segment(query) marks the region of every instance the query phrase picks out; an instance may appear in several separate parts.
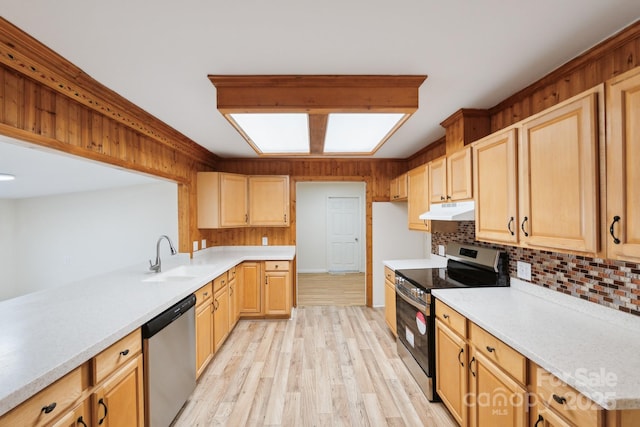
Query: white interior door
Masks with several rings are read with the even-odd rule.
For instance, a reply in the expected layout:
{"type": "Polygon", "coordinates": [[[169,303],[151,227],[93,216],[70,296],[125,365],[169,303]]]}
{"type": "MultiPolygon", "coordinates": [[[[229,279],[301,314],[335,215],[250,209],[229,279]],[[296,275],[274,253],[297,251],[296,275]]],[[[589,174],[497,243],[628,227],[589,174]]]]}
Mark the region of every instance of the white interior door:
{"type": "Polygon", "coordinates": [[[327,248],[328,270],[331,272],[359,271],[360,263],[360,247],[361,243],[360,228],[360,197],[328,197],[327,202],[327,248]]]}

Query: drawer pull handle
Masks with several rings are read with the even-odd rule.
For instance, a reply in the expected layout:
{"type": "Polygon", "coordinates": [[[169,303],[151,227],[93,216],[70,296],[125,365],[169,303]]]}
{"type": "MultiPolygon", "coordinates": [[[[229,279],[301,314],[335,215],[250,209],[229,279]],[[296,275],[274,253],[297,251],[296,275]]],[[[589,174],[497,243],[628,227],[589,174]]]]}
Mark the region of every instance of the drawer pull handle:
{"type": "Polygon", "coordinates": [[[559,396],[555,394],[552,395],[552,396],[554,400],[555,401],[559,404],[565,404],[567,400],[566,399],[565,397],[559,396]]]}
{"type": "Polygon", "coordinates": [[[475,357],[472,357],[472,358],[469,364],[469,369],[471,373],[475,378],[476,374],[473,370],[472,368],[472,364],[476,361],[475,357]]]}
{"type": "Polygon", "coordinates": [[[122,356],[127,356],[129,353],[129,349],[126,349],[122,351],[119,354],[122,356]]]}
{"type": "Polygon", "coordinates": [[[450,316],[447,314],[443,314],[443,318],[445,319],[449,319],[450,316]]]}
{"type": "Polygon", "coordinates": [[[41,412],[45,412],[43,413],[48,414],[50,413],[55,409],[57,405],[56,402],[54,402],[46,406],[44,406],[41,410],[41,412]]]}
{"type": "Polygon", "coordinates": [[[88,427],[86,423],[84,421],[82,416],[80,416],[77,420],[76,424],[80,424],[84,427],[88,427]]]}
{"type": "Polygon", "coordinates": [[[107,406],[104,402],[103,398],[100,398],[98,402],[99,405],[104,407],[104,416],[99,420],[98,424],[101,425],[102,425],[107,416],[108,410],[107,406]]]}
{"type": "Polygon", "coordinates": [[[461,348],[458,355],[458,361],[462,367],[463,366],[464,366],[463,362],[461,361],[460,356],[464,353],[464,349],[462,348],[461,348]]]}
{"type": "Polygon", "coordinates": [[[487,351],[490,353],[494,352],[495,350],[495,348],[494,347],[486,346],[487,351]]]}
{"type": "Polygon", "coordinates": [[[543,419],[542,415],[539,415],[537,420],[535,424],[534,423],[534,427],[538,427],[541,422],[544,422],[544,417],[543,419]]]}
{"type": "Polygon", "coordinates": [[[525,216],[522,222],[521,227],[521,228],[523,232],[525,237],[527,237],[530,235],[525,231],[525,227],[524,229],[525,224],[528,220],[528,218],[529,217],[525,216]]]}
{"type": "Polygon", "coordinates": [[[614,225],[621,219],[619,215],[618,217],[617,215],[613,217],[613,222],[611,223],[609,231],[610,231],[610,235],[612,236],[614,244],[616,244],[616,245],[621,243],[620,239],[615,236],[614,231],[614,225]]]}
{"type": "Polygon", "coordinates": [[[514,217],[512,216],[511,216],[507,226],[508,230],[512,236],[514,235],[514,231],[512,229],[512,225],[514,221],[514,217]]]}
{"type": "Polygon", "coordinates": [[[204,292],[206,293],[203,293],[203,297],[207,297],[208,296],[208,292],[204,292]]]}

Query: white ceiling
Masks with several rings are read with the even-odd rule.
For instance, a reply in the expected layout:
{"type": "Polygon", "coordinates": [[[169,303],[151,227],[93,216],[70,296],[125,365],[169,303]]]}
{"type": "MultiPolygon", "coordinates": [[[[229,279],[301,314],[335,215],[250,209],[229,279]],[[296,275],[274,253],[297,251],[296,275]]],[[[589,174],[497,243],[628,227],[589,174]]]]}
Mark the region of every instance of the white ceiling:
{"type": "Polygon", "coordinates": [[[406,158],[445,133],[438,124],[460,108],[489,108],[640,17],[640,0],[395,0],[270,0],[215,1],[211,0],[115,0],[103,1],[71,0],[0,0],[1,15],[83,69],[91,76],[213,152],[224,157],[255,157],[253,150],[216,110],[216,94],[207,74],[425,74],[429,76],[420,89],[420,109],[374,156],[381,158],[406,158]]]}

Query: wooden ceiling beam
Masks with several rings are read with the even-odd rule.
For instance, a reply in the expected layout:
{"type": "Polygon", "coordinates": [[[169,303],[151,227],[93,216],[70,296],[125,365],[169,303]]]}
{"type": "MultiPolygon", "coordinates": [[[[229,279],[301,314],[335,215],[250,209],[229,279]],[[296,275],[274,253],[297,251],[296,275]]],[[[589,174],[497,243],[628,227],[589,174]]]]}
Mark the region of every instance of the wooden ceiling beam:
{"type": "Polygon", "coordinates": [[[325,138],[328,120],[328,115],[324,114],[309,114],[309,126],[310,148],[310,155],[320,155],[324,153],[325,138]]]}

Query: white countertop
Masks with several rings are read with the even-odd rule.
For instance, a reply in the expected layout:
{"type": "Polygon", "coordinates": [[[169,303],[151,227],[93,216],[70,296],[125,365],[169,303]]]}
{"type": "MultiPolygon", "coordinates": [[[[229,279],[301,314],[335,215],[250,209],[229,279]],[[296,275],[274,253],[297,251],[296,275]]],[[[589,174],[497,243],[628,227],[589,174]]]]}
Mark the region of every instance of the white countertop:
{"type": "Polygon", "coordinates": [[[447,263],[447,259],[448,258],[433,254],[430,254],[429,258],[412,259],[390,260],[386,260],[382,263],[393,270],[411,269],[430,268],[445,268],[447,263]]]}
{"type": "Polygon", "coordinates": [[[167,282],[143,281],[154,276],[146,264],[137,265],[57,288],[37,292],[0,302],[0,416],[94,356],[219,275],[243,261],[292,260],[295,255],[295,246],[239,246],[235,247],[213,247],[195,253],[191,261],[187,255],[165,256],[162,260],[162,272],[184,265],[201,265],[196,277],[167,282]]]}
{"type": "Polygon", "coordinates": [[[640,317],[634,316],[511,278],[511,287],[500,288],[445,289],[433,290],[433,295],[543,368],[552,373],[606,409],[640,409],[640,317]]]}

